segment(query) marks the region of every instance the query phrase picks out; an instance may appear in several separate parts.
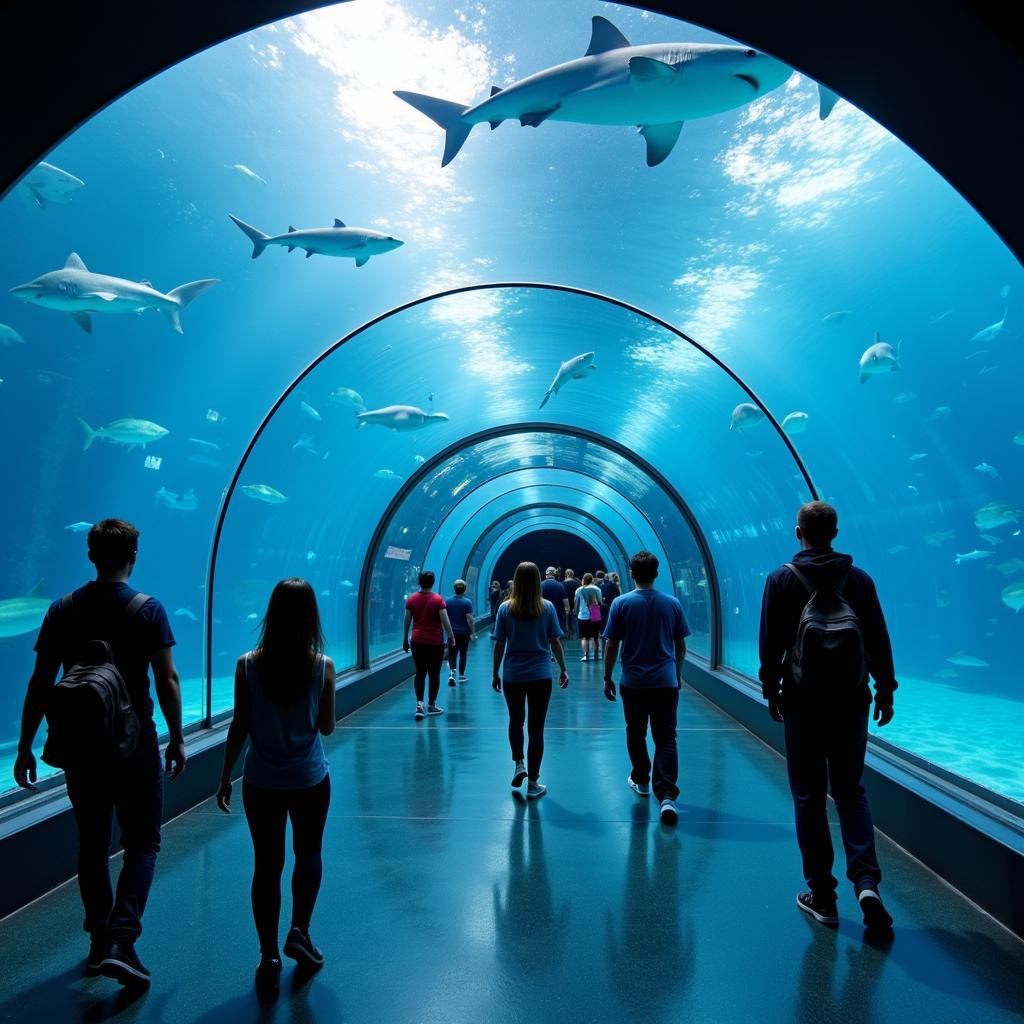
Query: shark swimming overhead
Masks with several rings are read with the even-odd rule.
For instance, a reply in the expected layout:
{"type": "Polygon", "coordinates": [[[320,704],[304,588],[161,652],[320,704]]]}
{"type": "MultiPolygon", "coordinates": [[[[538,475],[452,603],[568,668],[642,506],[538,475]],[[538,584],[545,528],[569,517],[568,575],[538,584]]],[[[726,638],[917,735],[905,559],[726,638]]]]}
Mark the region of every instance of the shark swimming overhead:
{"type": "Polygon", "coordinates": [[[379,255],[392,251],[403,245],[403,241],[381,232],[366,228],[347,227],[340,219],[335,219],[333,227],[298,229],[290,226],[285,234],[270,236],[230,214],[230,218],[253,242],[253,260],[261,255],[267,245],[282,245],[290,252],[297,248],[305,250],[307,258],[315,254],[354,259],[357,267],[363,267],[372,256],[379,255]]]}
{"type": "Polygon", "coordinates": [[[395,405],[375,410],[357,413],[356,417],[360,428],[368,424],[379,425],[395,431],[413,431],[437,423],[447,422],[450,418],[444,413],[428,413],[417,407],[400,405],[395,405]]]}
{"type": "MultiPolygon", "coordinates": [[[[658,165],[671,153],[685,121],[719,114],[745,105],[783,84],[792,75],[792,68],[752,49],[735,45],[687,43],[658,43],[634,46],[606,18],[594,16],[589,47],[583,57],[542,70],[504,88],[492,87],[490,97],[472,106],[411,92],[397,90],[395,94],[446,130],[446,143],[441,166],[451,163],[475,125],[487,122],[493,130],[508,119],[533,128],[549,120],[596,125],[636,126],[646,142],[648,167],[658,165]]],[[[828,115],[839,96],[819,86],[821,119],[828,115]]]]}
{"type": "Polygon", "coordinates": [[[562,363],[552,383],[546,392],[539,407],[543,409],[551,397],[557,394],[562,387],[570,380],[577,380],[584,379],[597,369],[594,363],[595,352],[588,352],[576,356],[562,363]]]}
{"type": "Polygon", "coordinates": [[[169,434],[169,430],[151,421],[131,418],[120,419],[95,430],[83,419],[79,417],[78,420],[85,433],[83,451],[87,451],[96,439],[106,440],[114,444],[126,446],[130,449],[139,446],[145,448],[148,444],[161,439],[169,434]]]}
{"type": "Polygon", "coordinates": [[[41,210],[49,203],[65,204],[71,201],[72,195],[84,186],[85,182],[71,173],[44,161],[38,164],[23,177],[18,186],[41,210]]]}
{"type": "Polygon", "coordinates": [[[860,359],[860,384],[866,382],[870,376],[886,373],[901,369],[900,356],[900,344],[895,351],[891,344],[881,341],[879,333],[875,332],[875,343],[865,350],[860,359]]]}
{"type": "Polygon", "coordinates": [[[11,294],[25,302],[69,313],[76,324],[88,333],[92,332],[91,314],[96,313],[125,313],[156,309],[164,315],[176,332],[183,333],[179,313],[197,297],[217,283],[217,279],[198,280],[180,286],[165,294],[156,290],[148,280],[138,282],[90,272],[77,253],[71,253],[62,269],[44,274],[33,281],[10,289],[11,294]]]}

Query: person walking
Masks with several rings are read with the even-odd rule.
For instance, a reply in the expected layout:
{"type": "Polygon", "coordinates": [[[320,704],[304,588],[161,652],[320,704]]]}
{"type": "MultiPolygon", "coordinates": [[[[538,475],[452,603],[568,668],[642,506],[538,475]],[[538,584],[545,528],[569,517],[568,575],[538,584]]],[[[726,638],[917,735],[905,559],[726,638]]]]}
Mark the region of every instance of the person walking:
{"type": "Polygon", "coordinates": [[[568,567],[565,571],[565,577],[562,583],[568,603],[568,608],[566,626],[566,636],[570,639],[574,638],[577,632],[575,609],[575,595],[581,584],[579,580],[575,578],[574,571],[568,567]]]}
{"type": "Polygon", "coordinates": [[[436,702],[440,687],[440,674],[445,652],[444,640],[447,635],[449,646],[456,646],[444,599],[432,591],[436,575],[431,571],[423,571],[418,578],[420,589],[407,599],[403,630],[403,650],[407,653],[411,651],[415,666],[414,684],[416,699],[414,718],[418,721],[426,717],[444,714],[436,702]],[[429,676],[428,704],[424,709],[424,688],[429,676]],[[410,624],[412,628],[411,642],[409,634],[410,624]]]}
{"type": "Polygon", "coordinates": [[[233,770],[243,746],[249,741],[243,772],[243,805],[254,849],[251,901],[261,956],[254,980],[264,994],[278,991],[282,966],[278,942],[287,821],[291,820],[294,857],[291,922],[283,953],[308,970],[321,967],[325,956],[309,937],[310,923],[322,880],[322,842],[330,799],[328,764],[321,737],[330,735],[335,729],[335,667],[324,653],[324,641],[315,593],[307,581],[291,577],[278,583],[271,594],[256,648],[238,658],[235,673],[233,717],[226,738],[223,771],[216,797],[219,809],[230,814],[233,770]]]}
{"type": "Polygon", "coordinates": [[[474,633],[474,621],[472,601],[466,597],[467,583],[459,578],[453,585],[454,595],[446,600],[446,608],[454,636],[455,645],[449,647],[448,657],[449,665],[449,686],[455,686],[456,661],[458,662],[459,682],[465,684],[468,648],[474,633]]]}
{"type": "Polygon", "coordinates": [[[869,675],[875,679],[874,718],[881,728],[893,720],[896,681],[889,635],[873,581],[867,573],[853,565],[852,557],[832,550],[839,524],[835,508],[816,500],[799,509],[796,534],[802,550],[767,578],[763,597],[760,632],[760,679],[771,718],[784,724],[788,773],[795,810],[796,832],[808,890],[797,894],[797,907],[824,925],[838,925],[837,881],[832,872],[834,853],[826,810],[829,783],[839,819],[847,863],[847,877],[853,885],[865,926],[872,931],[889,931],[893,922],[879,895],[881,873],[875,847],[873,821],[861,779],[864,767],[871,700],[869,675]]]}
{"type": "Polygon", "coordinates": [[[686,648],[685,638],[690,632],[680,601],[653,588],[660,562],[650,551],[639,551],[630,560],[630,575],[637,587],[627,595],[613,599],[603,633],[607,643],[603,693],[610,702],[617,700],[613,672],[621,650],[622,671],[619,686],[626,726],[627,749],[632,767],[626,782],[640,797],[651,795],[652,765],[647,746],[648,721],[654,745],[653,789],[660,806],[660,820],[670,826],[678,822],[678,794],[677,710],[686,648]]]}
{"type": "Polygon", "coordinates": [[[528,778],[526,797],[531,800],[543,796],[548,788],[539,781],[544,746],[544,724],[553,687],[549,659],[549,649],[553,654],[560,668],[559,685],[564,690],[569,681],[560,638],[562,634],[554,607],[542,597],[539,568],[532,562],[522,562],[516,569],[511,596],[500,608],[491,634],[494,640],[492,688],[497,692],[503,692],[509,715],[508,733],[514,765],[512,785],[516,789],[528,778]],[[524,721],[529,735],[529,746],[524,760],[524,721]]]}
{"type": "MultiPolygon", "coordinates": [[[[615,598],[621,595],[621,590],[617,573],[613,572],[604,576],[603,580],[595,581],[601,591],[601,602],[604,621],[607,623],[610,607],[615,598]]],[[[607,641],[603,633],[599,637],[601,651],[605,652],[607,641]]]]}
{"type": "Polygon", "coordinates": [[[584,664],[590,660],[600,660],[599,640],[602,618],[600,590],[594,585],[592,573],[585,573],[582,580],[582,585],[576,590],[574,611],[578,622],[581,646],[583,654],[581,660],[584,664]]]}
{"type": "Polygon", "coordinates": [[[491,582],[488,595],[492,621],[496,617],[498,609],[503,599],[502,589],[499,581],[495,579],[491,582]]]}
{"type": "MultiPolygon", "coordinates": [[[[555,609],[562,635],[566,633],[566,622],[569,612],[569,605],[565,589],[562,583],[558,578],[558,569],[550,565],[546,570],[544,579],[541,585],[541,594],[544,600],[549,601],[555,609]]],[[[555,660],[552,654],[551,661],[555,660]]]]}
{"type": "Polygon", "coordinates": [[[78,883],[85,912],[84,929],[91,936],[86,973],[107,975],[125,986],[149,986],[151,977],[136,950],[160,844],[164,772],[174,781],[187,763],[182,730],[180,685],[171,650],[175,641],[163,604],[128,585],[137,560],[139,531],[125,520],[106,519],[96,523],[88,532],[88,557],[96,569],[96,579],[52,604],[46,614],[35,645],[36,660],[24,702],[14,775],[17,786],[34,791],[38,773],[32,745],[45,712],[50,729],[42,759],[63,769],[78,831],[78,883]],[[71,691],[57,695],[56,678],[61,666],[69,682],[82,671],[90,675],[90,687],[100,674],[111,695],[123,685],[135,715],[124,723],[125,733],[115,738],[105,734],[106,722],[92,722],[82,712],[63,722],[60,706],[73,710],[61,698],[75,699],[71,691]],[[115,893],[111,886],[109,857],[114,814],[120,826],[123,859],[115,893]],[[162,767],[148,673],[150,668],[169,736],[162,767]],[[119,754],[106,757],[102,748],[118,740],[119,754]]]}

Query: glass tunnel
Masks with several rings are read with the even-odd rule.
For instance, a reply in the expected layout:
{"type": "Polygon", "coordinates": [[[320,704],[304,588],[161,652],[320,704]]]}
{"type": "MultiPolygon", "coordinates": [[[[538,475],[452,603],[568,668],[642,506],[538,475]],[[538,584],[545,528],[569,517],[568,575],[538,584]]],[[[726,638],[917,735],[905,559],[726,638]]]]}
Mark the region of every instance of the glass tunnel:
{"type": "MultiPolygon", "coordinates": [[[[681,598],[694,630],[691,656],[739,681],[756,677],[759,610],[765,575],[793,554],[796,509],[815,494],[839,507],[839,545],[875,577],[894,641],[901,711],[885,741],[1022,809],[1024,684],[1020,666],[1024,596],[1024,358],[1017,312],[1024,284],[1020,265],[983,220],[937,173],[883,128],[843,100],[822,120],[814,82],[770,69],[724,110],[688,120],[675,145],[623,128],[543,120],[475,128],[446,167],[445,132],[393,93],[406,90],[465,102],[585,51],[594,5],[516,0],[479,5],[385,1],[332,6],[220,43],[139,86],[76,130],[0,202],[0,327],[6,491],[0,601],[0,770],[7,788],[34,636],[49,602],[80,584],[86,571],[84,530],[106,515],[130,519],[142,530],[136,584],[161,596],[173,617],[187,724],[197,728],[231,712],[233,663],[251,644],[273,582],[295,574],[315,584],[338,672],[372,668],[400,651],[402,604],[422,566],[435,570],[443,593],[461,576],[482,612],[492,569],[512,541],[547,528],[574,532],[625,578],[630,553],[648,547],[662,560],[658,585],[681,598]],[[22,286],[64,266],[110,276],[91,314],[22,286]],[[376,231],[349,259],[303,251],[302,225],[336,225],[376,231]],[[113,279],[160,292],[140,315],[121,316],[113,279]],[[559,375],[562,364],[582,355],[582,375],[559,375]],[[416,410],[395,421],[391,406],[416,410]]],[[[631,41],[729,42],[701,28],[611,3],[599,7],[631,41]]]]}

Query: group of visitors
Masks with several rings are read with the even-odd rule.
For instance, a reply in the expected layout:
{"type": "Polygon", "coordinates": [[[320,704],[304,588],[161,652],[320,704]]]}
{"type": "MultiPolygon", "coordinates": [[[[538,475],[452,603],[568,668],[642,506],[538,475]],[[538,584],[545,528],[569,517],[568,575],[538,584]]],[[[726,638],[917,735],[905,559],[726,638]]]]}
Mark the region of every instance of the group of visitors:
{"type": "MultiPolygon", "coordinates": [[[[175,642],[163,604],[127,584],[137,560],[138,531],[124,520],[106,519],[89,529],[88,550],[97,578],[51,605],[40,628],[35,666],[27,687],[14,772],[17,785],[34,790],[37,776],[33,742],[45,715],[49,729],[42,759],[63,770],[79,836],[78,880],[90,942],[86,970],[128,985],[149,985],[150,975],[135,949],[160,847],[164,776],[173,782],[186,767],[179,680],[171,652],[175,642]],[[111,886],[109,858],[113,816],[117,815],[124,855],[116,891],[111,886]],[[148,676],[150,668],[169,736],[161,761],[148,676]]],[[[838,532],[836,510],[821,501],[801,507],[796,532],[802,550],[766,579],[761,620],[760,677],[771,717],[783,723],[797,834],[808,890],[797,894],[798,908],[826,925],[838,924],[834,854],[826,812],[829,784],[836,804],[850,880],[868,929],[890,929],[892,921],[879,896],[880,877],[870,810],[861,784],[874,677],[874,718],[882,727],[892,720],[896,681],[886,623],[871,578],[831,546],[838,532]]],[[[679,599],[655,588],[660,564],[653,554],[641,550],[629,562],[633,590],[623,595],[616,574],[574,574],[520,563],[507,594],[492,583],[493,688],[506,702],[514,789],[535,800],[547,792],[541,780],[545,719],[553,690],[552,661],[563,691],[570,682],[562,641],[576,619],[585,660],[604,661],[603,694],[623,706],[631,791],[658,799],[660,821],[669,827],[679,821],[676,719],[689,628],[679,599]],[[646,743],[649,726],[654,744],[653,762],[646,743]]],[[[306,969],[317,970],[325,956],[310,938],[310,924],[322,877],[322,844],[331,793],[329,767],[322,739],[335,728],[335,667],[327,656],[315,594],[308,581],[292,578],[277,583],[270,596],[257,644],[236,661],[233,710],[216,804],[230,813],[235,764],[246,743],[241,798],[255,853],[250,899],[261,952],[255,983],[264,994],[278,991],[282,966],[279,934],[286,826],[291,821],[294,855],[291,919],[282,952],[306,969]]],[[[447,640],[450,686],[466,681],[466,654],[477,625],[461,579],[448,600],[434,592],[435,575],[423,571],[406,607],[402,646],[413,655],[417,721],[444,713],[437,703],[447,640]]]]}

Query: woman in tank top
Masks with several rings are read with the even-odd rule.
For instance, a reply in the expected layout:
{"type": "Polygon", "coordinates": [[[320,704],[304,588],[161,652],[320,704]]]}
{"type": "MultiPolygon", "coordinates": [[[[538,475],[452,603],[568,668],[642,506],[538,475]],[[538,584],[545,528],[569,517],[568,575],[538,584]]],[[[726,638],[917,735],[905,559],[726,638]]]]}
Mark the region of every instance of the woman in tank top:
{"type": "Polygon", "coordinates": [[[279,989],[282,968],[278,940],[281,899],[280,884],[284,866],[286,823],[291,819],[295,860],[292,878],[293,905],[290,929],[283,953],[309,969],[323,964],[324,956],[309,938],[309,926],[322,878],[322,840],[330,798],[328,766],[321,737],[332,733],[335,726],[335,672],[333,662],[323,654],[324,642],[315,594],[308,581],[293,578],[278,582],[271,595],[256,648],[238,659],[235,675],[234,715],[226,739],[224,768],[216,802],[223,811],[230,813],[233,769],[246,739],[250,740],[243,771],[243,804],[254,847],[254,866],[251,895],[254,918],[262,955],[256,974],[257,988],[272,993],[279,989]]]}

